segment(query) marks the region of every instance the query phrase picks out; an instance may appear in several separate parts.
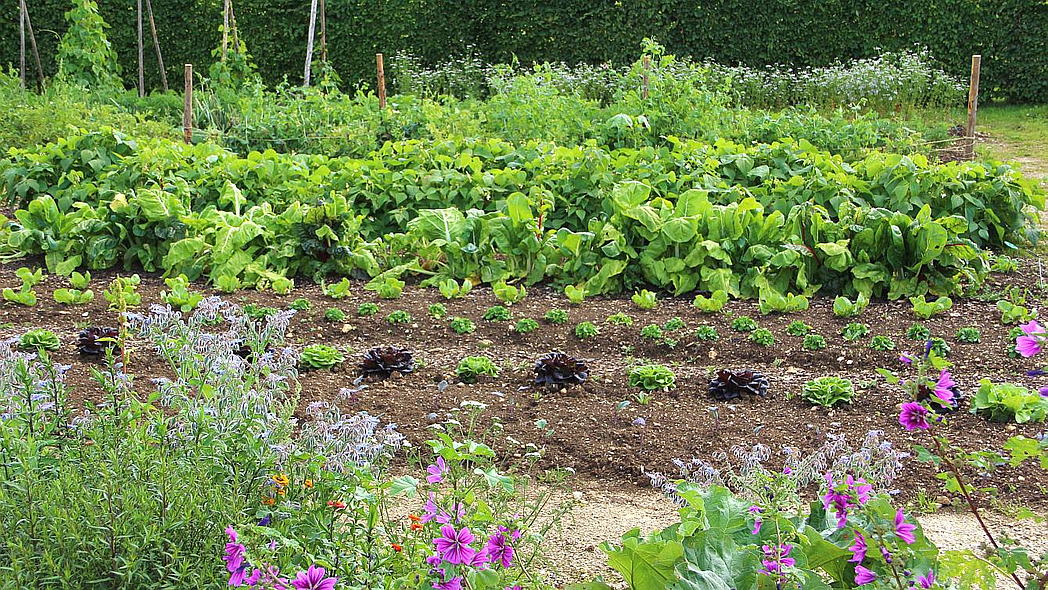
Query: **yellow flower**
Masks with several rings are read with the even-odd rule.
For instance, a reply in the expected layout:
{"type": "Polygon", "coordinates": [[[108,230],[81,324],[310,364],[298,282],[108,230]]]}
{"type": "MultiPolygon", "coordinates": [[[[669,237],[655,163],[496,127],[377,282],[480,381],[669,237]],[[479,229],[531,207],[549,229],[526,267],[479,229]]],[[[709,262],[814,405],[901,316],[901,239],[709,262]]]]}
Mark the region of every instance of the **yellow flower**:
{"type": "Polygon", "coordinates": [[[308,489],[312,489],[314,484],[313,483],[312,479],[306,479],[304,482],[304,487],[308,489]]]}

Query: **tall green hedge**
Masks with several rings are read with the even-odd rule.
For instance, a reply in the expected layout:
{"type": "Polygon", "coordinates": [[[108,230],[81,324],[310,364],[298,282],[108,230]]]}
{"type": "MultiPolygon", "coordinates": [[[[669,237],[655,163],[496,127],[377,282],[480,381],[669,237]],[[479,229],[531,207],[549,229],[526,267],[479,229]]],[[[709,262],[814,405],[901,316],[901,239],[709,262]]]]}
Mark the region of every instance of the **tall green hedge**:
{"type": "MultiPolygon", "coordinates": [[[[1048,1],[1035,0],[763,0],[562,0],[555,2],[524,2],[504,0],[327,0],[329,54],[334,67],[348,83],[373,80],[375,51],[391,55],[404,48],[432,63],[472,46],[487,60],[623,62],[635,60],[642,37],[655,37],[675,54],[714,59],[723,63],[817,65],[875,54],[880,49],[900,49],[926,45],[950,72],[966,77],[972,53],[983,54],[982,88],[986,96],[1021,102],[1048,102],[1048,1]]],[[[285,77],[300,83],[310,0],[236,0],[235,7],[242,34],[266,81],[273,84],[285,77]]],[[[219,38],[222,0],[159,0],[153,2],[170,79],[180,80],[183,63],[192,62],[205,72],[219,38]]],[[[135,3],[129,0],[99,0],[103,15],[112,26],[109,32],[129,79],[134,79],[136,50],[135,3]]],[[[30,0],[30,6],[46,71],[53,74],[55,47],[65,24],[61,15],[68,7],[68,0],[30,0]]],[[[0,16],[0,30],[11,32],[0,37],[0,62],[17,63],[17,3],[11,2],[0,16]]],[[[147,46],[148,84],[160,85],[155,64],[147,46]]]]}

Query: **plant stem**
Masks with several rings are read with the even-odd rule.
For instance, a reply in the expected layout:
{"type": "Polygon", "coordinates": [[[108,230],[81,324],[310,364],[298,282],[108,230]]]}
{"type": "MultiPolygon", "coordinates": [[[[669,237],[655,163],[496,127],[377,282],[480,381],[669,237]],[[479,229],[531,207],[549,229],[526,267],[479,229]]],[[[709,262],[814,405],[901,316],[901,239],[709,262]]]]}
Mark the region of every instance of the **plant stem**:
{"type": "MultiPolygon", "coordinates": [[[[1000,547],[979,513],[978,507],[969,492],[967,487],[964,482],[963,477],[959,470],[944,450],[942,443],[938,437],[933,437],[940,455],[948,468],[953,474],[957,481],[961,493],[968,505],[970,510],[988,539],[994,550],[1000,552],[1000,547]]],[[[1020,590],[1025,590],[1025,586],[1013,571],[1010,576],[1020,590]]]]}

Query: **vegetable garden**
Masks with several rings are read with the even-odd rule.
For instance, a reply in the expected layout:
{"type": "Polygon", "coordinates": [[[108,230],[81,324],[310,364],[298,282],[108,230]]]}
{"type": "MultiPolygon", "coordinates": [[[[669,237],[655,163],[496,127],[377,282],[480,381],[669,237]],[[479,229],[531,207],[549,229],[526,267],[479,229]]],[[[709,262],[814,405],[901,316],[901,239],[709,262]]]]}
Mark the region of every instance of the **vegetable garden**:
{"type": "Polygon", "coordinates": [[[965,87],[922,50],[807,68],[730,66],[675,56],[647,39],[635,64],[489,64],[476,57],[426,65],[404,52],[392,62],[389,102],[363,87],[350,92],[324,60],[315,86],[266,88],[239,38],[196,84],[193,126],[180,130],[182,95],[124,91],[96,5],[78,0],[58,51],[58,73],[39,94],[23,89],[14,75],[0,75],[0,190],[6,213],[0,232],[0,525],[0,588],[535,589],[727,590],[889,588],[1046,590],[1048,556],[984,524],[990,511],[1043,524],[1048,486],[1048,390],[1039,364],[1048,336],[1037,315],[1047,291],[1039,253],[1046,190],[1012,162],[953,157],[951,127],[965,87]],[[608,557],[597,579],[561,575],[564,550],[554,542],[579,502],[571,491],[590,483],[653,486],[681,507],[676,525],[586,541],[608,557]],[[986,542],[947,551],[925,535],[919,519],[937,510],[968,511],[986,542]]]}

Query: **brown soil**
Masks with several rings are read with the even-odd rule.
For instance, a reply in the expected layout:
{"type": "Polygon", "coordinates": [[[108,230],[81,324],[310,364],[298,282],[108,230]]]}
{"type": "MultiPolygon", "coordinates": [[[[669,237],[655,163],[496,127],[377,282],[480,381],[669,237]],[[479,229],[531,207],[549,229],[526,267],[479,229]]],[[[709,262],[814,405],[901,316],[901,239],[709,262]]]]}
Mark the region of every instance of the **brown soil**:
{"type": "MultiPolygon", "coordinates": [[[[499,416],[511,438],[547,447],[547,464],[574,468],[583,480],[646,484],[645,471],[673,472],[672,459],[709,458],[717,451],[761,442],[776,450],[783,444],[809,450],[820,446],[828,433],[843,433],[857,445],[869,429],[884,430],[899,449],[930,442],[924,433],[905,433],[896,419],[903,392],[884,383],[874,370],[882,366],[907,374],[897,359],[899,352],[923,347],[905,338],[905,331],[915,320],[907,302],[874,302],[858,320],[871,325],[871,335],[886,334],[900,347],[894,352],[877,352],[868,347],[868,338],[848,343],[838,334],[848,321],[833,317],[831,299],[816,299],[805,314],[760,316],[754,302],[731,302],[730,314],[700,314],[687,299],[663,299],[653,311],[640,310],[626,298],[595,298],[573,308],[563,296],[538,287],[511,309],[514,318],[530,317],[539,321],[540,329],[523,337],[510,331],[511,323],[482,321],[483,311],[497,302],[488,289],[477,289],[463,299],[447,301],[434,289],[407,288],[399,300],[383,301],[356,282],[349,298],[338,301],[325,298],[317,285],[302,286],[287,296],[264,292],[240,292],[230,299],[282,308],[298,297],[309,299],[313,307],[292,319],[290,344],[328,343],[349,352],[346,363],[334,370],[302,373],[302,407],[314,400],[336,401],[338,390],[354,381],[359,353],[376,346],[395,345],[411,348],[421,366],[412,374],[368,383],[350,402],[339,402],[344,411],[367,411],[395,424],[416,444],[426,438],[426,426],[465,399],[487,403],[489,416],[499,416]],[[585,385],[559,390],[538,390],[530,387],[534,360],[554,349],[588,360],[592,376],[585,385]],[[718,405],[706,394],[711,372],[723,368],[761,370],[771,381],[768,397],[718,405]],[[647,405],[634,401],[617,417],[614,407],[637,392],[627,384],[626,371],[631,364],[650,361],[669,365],[677,375],[677,386],[669,392],[655,392],[647,405]],[[812,406],[798,396],[806,380],[829,374],[850,377],[858,394],[853,405],[828,410],[812,406]],[[485,354],[503,368],[499,378],[472,385],[455,383],[454,368],[463,356],[485,354]],[[663,322],[677,315],[687,323],[674,349],[647,343],[638,334],[644,325],[663,322]],[[776,343],[765,349],[730,329],[731,318],[747,314],[775,333],[776,343]],[[451,316],[471,317],[477,325],[476,333],[460,336],[426,314],[429,304],[445,303],[451,316]],[[828,349],[815,352],[802,350],[801,339],[787,335],[784,328],[796,318],[806,322],[827,339],[828,349]],[[596,338],[581,341],[574,336],[574,324],[588,319],[602,330],[596,338]],[[722,339],[711,344],[695,340],[693,330],[704,323],[717,327],[722,339]],[[396,308],[410,312],[415,320],[406,327],[390,327],[384,317],[396,308]],[[569,323],[557,327],[540,320],[553,307],[569,309],[569,323]],[[380,304],[380,314],[369,318],[356,318],[357,305],[367,300],[380,304]],[[324,310],[335,305],[348,313],[345,324],[323,321],[324,310]],[[608,325],[604,318],[618,311],[631,315],[635,323],[628,327],[608,325]],[[551,433],[544,433],[534,423],[544,418],[551,433]],[[437,386],[443,379],[454,384],[441,392],[437,386]],[[646,427],[632,425],[637,417],[646,419],[646,427]]],[[[956,298],[952,311],[923,323],[950,344],[954,375],[963,390],[971,393],[983,377],[1038,387],[1046,383],[1024,373],[1039,366],[1036,360],[1010,359],[1006,354],[1009,326],[1001,326],[993,297],[986,300],[956,298]],[[960,344],[953,338],[958,328],[975,325],[983,332],[981,344],[960,344]]],[[[9,303],[0,305],[0,337],[16,336],[33,327],[49,327],[63,340],[55,359],[73,365],[67,376],[77,401],[99,402],[100,390],[90,377],[91,363],[80,360],[75,348],[77,330],[88,325],[114,325],[115,318],[100,293],[113,274],[98,271],[93,282],[97,300],[82,307],[60,306],[53,302],[52,289],[67,286],[61,277],[48,276],[36,289],[40,303],[32,309],[9,303]]],[[[993,424],[963,411],[954,414],[945,428],[951,439],[968,449],[999,449],[1008,436],[1036,436],[1044,426],[993,424]]],[[[974,477],[978,487],[998,486],[1005,501],[1044,505],[1048,476],[1032,466],[974,477]]],[[[941,491],[929,468],[911,460],[897,483],[906,499],[922,491],[935,498],[941,491]]],[[[151,386],[149,378],[170,373],[161,360],[143,345],[134,351],[129,372],[138,376],[136,388],[144,394],[151,386]]],[[[1040,300],[1038,259],[1026,259],[1018,273],[993,277],[985,289],[992,294],[1009,284],[1031,287],[1031,298],[1040,300]]],[[[145,304],[159,302],[162,279],[145,275],[140,288],[145,304]]],[[[15,265],[0,267],[0,285],[17,285],[15,265]]]]}

